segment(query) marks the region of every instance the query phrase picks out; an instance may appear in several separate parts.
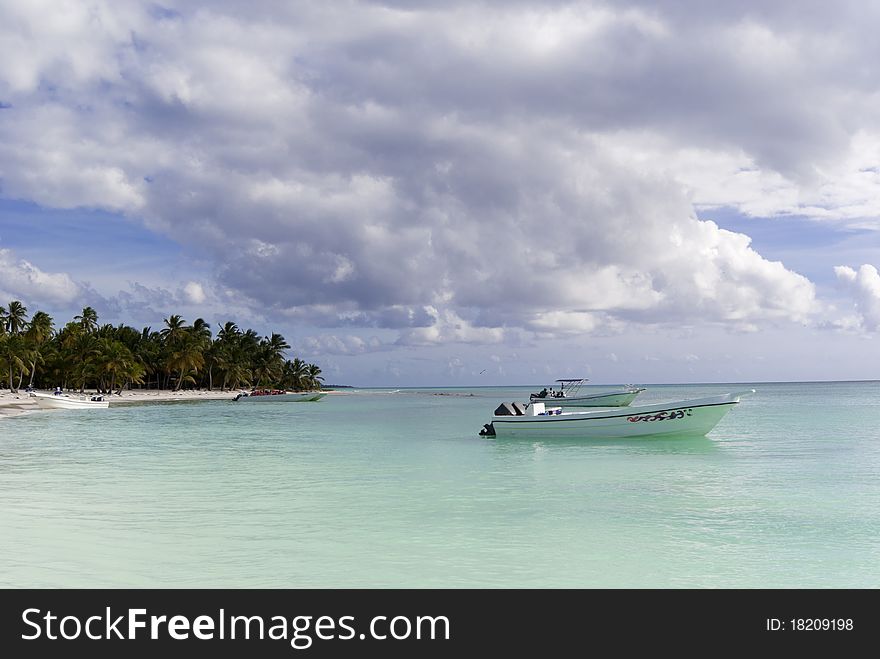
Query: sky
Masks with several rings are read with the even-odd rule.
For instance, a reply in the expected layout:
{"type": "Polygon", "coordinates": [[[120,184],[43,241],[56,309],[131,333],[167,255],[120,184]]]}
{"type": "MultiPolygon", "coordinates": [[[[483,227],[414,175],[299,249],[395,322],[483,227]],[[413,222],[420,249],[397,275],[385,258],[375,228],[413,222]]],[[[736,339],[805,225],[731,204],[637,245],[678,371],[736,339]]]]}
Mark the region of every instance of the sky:
{"type": "Polygon", "coordinates": [[[64,322],[90,304],[103,321],[159,328],[170,314],[284,333],[295,355],[320,364],[328,382],[361,386],[455,386],[547,383],[561,377],[586,377],[597,383],[733,382],[878,378],[880,307],[880,43],[874,33],[880,10],[875,2],[640,0],[565,2],[561,0],[186,2],[0,0],[0,305],[15,298],[64,322]]]}

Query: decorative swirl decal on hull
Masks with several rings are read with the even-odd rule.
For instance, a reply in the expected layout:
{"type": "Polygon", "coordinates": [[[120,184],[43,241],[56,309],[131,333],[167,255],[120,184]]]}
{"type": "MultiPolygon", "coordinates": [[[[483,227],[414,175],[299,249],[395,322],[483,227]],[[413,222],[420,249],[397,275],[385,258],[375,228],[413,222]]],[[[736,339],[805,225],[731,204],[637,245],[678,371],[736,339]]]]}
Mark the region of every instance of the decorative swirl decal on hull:
{"type": "Polygon", "coordinates": [[[677,410],[670,412],[664,411],[657,414],[651,414],[627,417],[628,422],[648,422],[680,419],[692,415],[692,411],[690,408],[686,410],[677,410]]]}

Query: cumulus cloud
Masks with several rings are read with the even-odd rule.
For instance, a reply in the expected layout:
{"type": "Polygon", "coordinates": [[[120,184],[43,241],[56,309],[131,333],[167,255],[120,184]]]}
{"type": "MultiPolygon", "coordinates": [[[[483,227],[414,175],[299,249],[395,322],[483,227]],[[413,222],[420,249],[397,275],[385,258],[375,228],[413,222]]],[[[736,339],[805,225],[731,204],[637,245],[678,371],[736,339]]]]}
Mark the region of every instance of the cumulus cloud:
{"type": "Polygon", "coordinates": [[[295,348],[303,350],[305,354],[326,355],[356,355],[387,350],[391,347],[376,336],[364,338],[352,335],[342,335],[322,334],[305,337],[296,342],[295,348]]]}
{"type": "Polygon", "coordinates": [[[182,290],[185,300],[192,304],[198,305],[203,303],[206,301],[207,297],[202,285],[198,282],[190,281],[184,285],[182,290]]]}
{"type": "MultiPolygon", "coordinates": [[[[801,214],[866,224],[880,211],[875,94],[880,75],[862,65],[879,53],[864,3],[737,3],[733,8],[698,2],[632,2],[399,3],[248,3],[187,3],[95,2],[50,12],[37,2],[0,9],[0,41],[13,45],[0,63],[0,163],[3,194],[57,207],[90,206],[125,213],[213,258],[219,284],[268,314],[317,325],[397,329],[401,345],[511,342],[521,330],[551,336],[613,331],[622,323],[715,322],[747,329],[766,322],[805,320],[816,308],[814,287],[807,279],[753,250],[748,237],[697,219],[695,209],[729,204],[752,214],[801,214]]],[[[199,281],[185,284],[181,299],[199,305],[207,296],[199,281]]],[[[357,342],[340,340],[315,349],[357,352],[357,342]]]]}
{"type": "MultiPolygon", "coordinates": [[[[837,266],[833,269],[838,280],[854,299],[858,321],[861,327],[873,332],[880,329],[880,274],[875,266],[868,264],[863,264],[856,270],[848,266],[837,266]]],[[[842,328],[850,328],[855,324],[848,318],[844,318],[841,324],[842,328]]]]}
{"type": "Polygon", "coordinates": [[[239,315],[234,307],[224,304],[224,299],[217,300],[212,291],[206,291],[200,282],[190,281],[174,287],[168,288],[162,285],[148,285],[137,282],[128,282],[127,287],[102,300],[101,308],[107,310],[113,317],[117,317],[127,322],[142,323],[156,323],[172,314],[178,313],[207,316],[217,313],[217,308],[222,308],[221,318],[228,319],[230,314],[239,315]]]}
{"type": "Polygon", "coordinates": [[[429,326],[413,328],[402,331],[397,343],[406,346],[426,346],[450,343],[463,343],[486,344],[500,343],[505,339],[506,333],[504,329],[497,327],[476,327],[470,322],[460,317],[452,310],[439,310],[428,306],[427,311],[434,320],[429,326]]]}
{"type": "Polygon", "coordinates": [[[19,258],[9,249],[0,248],[0,295],[3,300],[14,299],[67,306],[82,296],[87,291],[82,285],[77,283],[66,273],[45,272],[28,261],[19,258]]]}

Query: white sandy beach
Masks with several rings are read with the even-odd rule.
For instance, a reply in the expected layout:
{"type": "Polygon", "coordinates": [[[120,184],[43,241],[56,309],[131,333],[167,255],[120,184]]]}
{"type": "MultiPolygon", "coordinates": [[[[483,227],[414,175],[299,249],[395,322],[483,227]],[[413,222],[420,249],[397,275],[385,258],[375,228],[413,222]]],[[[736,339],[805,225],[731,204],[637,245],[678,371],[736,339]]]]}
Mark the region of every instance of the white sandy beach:
{"type": "MultiPolygon", "coordinates": [[[[134,390],[123,391],[121,395],[113,394],[105,397],[110,401],[111,406],[140,403],[158,403],[180,401],[209,400],[232,400],[240,390],[229,391],[185,390],[175,392],[167,390],[134,390]]],[[[38,409],[23,389],[16,393],[7,391],[0,392],[0,418],[13,416],[38,409]]],[[[330,390],[326,394],[343,395],[347,392],[330,390]]],[[[85,390],[84,396],[96,394],[95,390],[85,390]]],[[[78,392],[71,391],[66,393],[76,396],[78,392]]],[[[52,393],[50,390],[42,393],[52,393]]]]}
{"type": "Polygon", "coordinates": [[[28,400],[27,394],[22,393],[16,394],[8,392],[0,393],[0,419],[6,417],[18,415],[32,409],[36,409],[36,406],[28,400]]]}
{"type": "MultiPolygon", "coordinates": [[[[165,390],[133,390],[131,391],[123,391],[121,395],[114,394],[106,397],[112,406],[131,403],[156,403],[195,400],[210,400],[221,399],[232,400],[239,391],[199,390],[185,390],[176,392],[165,390]]],[[[22,389],[18,394],[7,391],[0,393],[0,418],[13,416],[37,409],[36,405],[30,400],[26,392],[22,389]]],[[[84,395],[95,394],[94,390],[87,390],[84,395]]],[[[67,392],[74,396],[77,392],[67,392]]],[[[43,393],[52,393],[50,390],[43,393]]]]}

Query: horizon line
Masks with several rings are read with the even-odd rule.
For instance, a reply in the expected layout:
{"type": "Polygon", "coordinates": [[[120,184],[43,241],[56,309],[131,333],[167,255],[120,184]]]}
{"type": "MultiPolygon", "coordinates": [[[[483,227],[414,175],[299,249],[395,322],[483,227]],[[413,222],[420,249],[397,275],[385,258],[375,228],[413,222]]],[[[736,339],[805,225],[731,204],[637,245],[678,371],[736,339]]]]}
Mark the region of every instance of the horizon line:
{"type": "MultiPolygon", "coordinates": [[[[623,386],[627,385],[640,386],[680,386],[703,385],[735,385],[758,384],[820,384],[843,383],[863,383],[880,382],[880,378],[872,379],[840,379],[818,380],[761,380],[676,382],[634,382],[590,383],[585,386],[623,386]]],[[[323,385],[328,388],[332,386],[365,389],[409,389],[432,388],[487,388],[510,387],[528,387],[545,386],[546,383],[535,384],[529,383],[527,384],[504,384],[488,385],[484,384],[476,385],[461,384],[453,385],[323,385]]]]}

